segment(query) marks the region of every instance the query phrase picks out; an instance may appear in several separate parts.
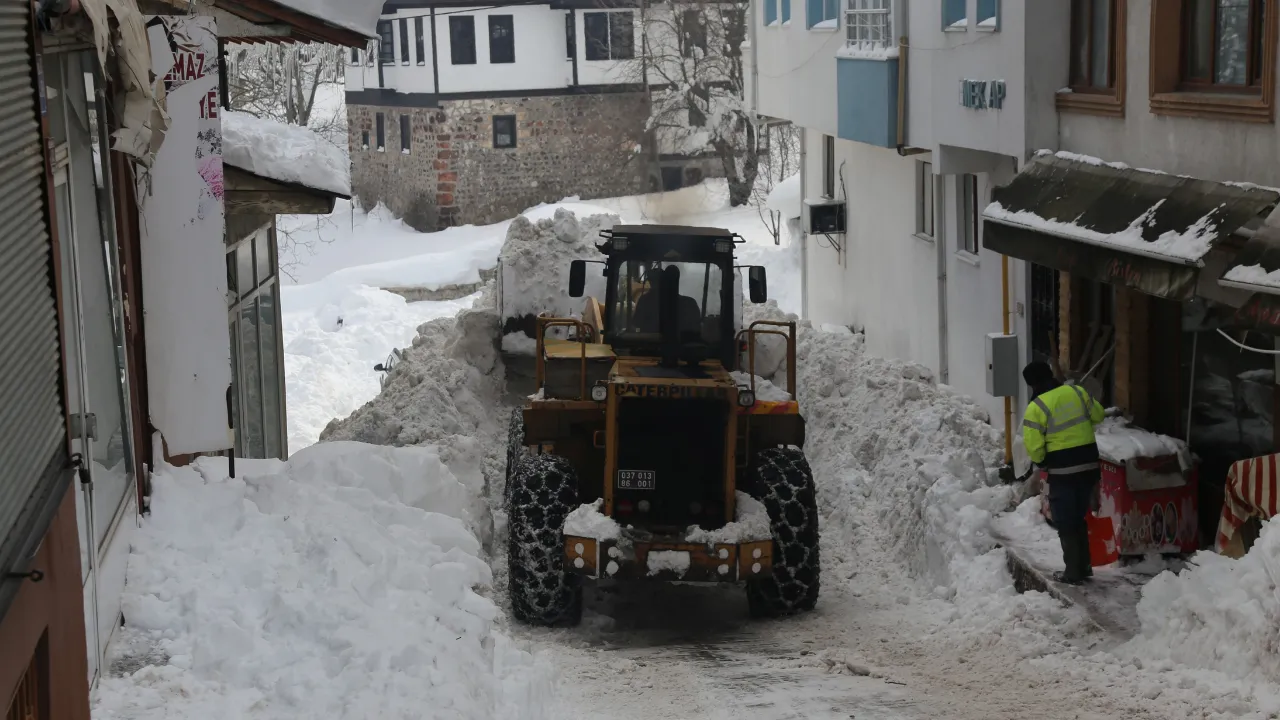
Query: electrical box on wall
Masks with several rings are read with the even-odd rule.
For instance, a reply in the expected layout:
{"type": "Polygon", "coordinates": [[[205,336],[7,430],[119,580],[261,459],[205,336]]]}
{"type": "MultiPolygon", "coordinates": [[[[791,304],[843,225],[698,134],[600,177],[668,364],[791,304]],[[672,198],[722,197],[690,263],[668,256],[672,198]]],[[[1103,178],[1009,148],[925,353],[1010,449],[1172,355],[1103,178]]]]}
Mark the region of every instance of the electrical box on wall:
{"type": "Polygon", "coordinates": [[[807,234],[829,235],[834,234],[842,234],[846,232],[846,205],[843,201],[827,200],[806,200],[805,205],[805,226],[807,234]]]}
{"type": "Polygon", "coordinates": [[[986,392],[993,397],[1018,397],[1021,381],[1021,373],[1018,336],[1014,335],[1007,335],[1000,333],[987,334],[986,351],[986,392]]]}

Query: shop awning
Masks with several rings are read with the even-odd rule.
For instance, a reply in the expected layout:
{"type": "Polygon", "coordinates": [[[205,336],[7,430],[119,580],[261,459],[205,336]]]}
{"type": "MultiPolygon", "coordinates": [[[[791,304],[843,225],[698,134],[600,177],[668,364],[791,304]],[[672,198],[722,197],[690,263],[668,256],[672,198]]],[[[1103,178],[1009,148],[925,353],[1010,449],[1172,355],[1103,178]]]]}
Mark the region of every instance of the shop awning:
{"type": "Polygon", "coordinates": [[[1253,186],[1233,185],[1136,169],[1067,153],[1038,155],[1009,185],[993,190],[993,201],[984,212],[984,248],[999,253],[1098,280],[1131,287],[1148,294],[1180,301],[1192,298],[1203,259],[1218,238],[1228,236],[1280,201],[1280,192],[1253,186]]]}
{"type": "Polygon", "coordinates": [[[1280,334],[1280,228],[1264,225],[1256,231],[1236,257],[1228,270],[1218,281],[1219,285],[1233,289],[1252,291],[1252,295],[1246,303],[1236,311],[1234,319],[1236,326],[1280,334]]]}

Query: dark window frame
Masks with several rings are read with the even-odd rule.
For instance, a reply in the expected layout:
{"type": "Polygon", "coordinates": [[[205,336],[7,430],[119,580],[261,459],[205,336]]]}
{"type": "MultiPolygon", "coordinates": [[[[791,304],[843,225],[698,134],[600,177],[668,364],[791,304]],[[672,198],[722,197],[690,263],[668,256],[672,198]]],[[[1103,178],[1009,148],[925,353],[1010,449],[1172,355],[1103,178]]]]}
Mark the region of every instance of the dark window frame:
{"type": "Polygon", "coordinates": [[[694,48],[702,49],[705,55],[708,45],[707,38],[708,30],[703,11],[699,9],[686,9],[682,11],[680,24],[681,36],[680,47],[682,58],[694,58],[694,48]]]}
{"type": "Polygon", "coordinates": [[[379,20],[377,27],[377,31],[379,36],[378,43],[378,59],[380,64],[390,64],[395,62],[394,43],[394,27],[391,21],[387,20],[379,20]]]}
{"type": "Polygon", "coordinates": [[[358,47],[351,47],[350,50],[350,65],[360,65],[360,51],[358,47]]]}
{"type": "Polygon", "coordinates": [[[1057,110],[1118,118],[1124,116],[1126,87],[1127,17],[1127,0],[1107,0],[1110,23],[1108,30],[1108,87],[1099,87],[1092,84],[1093,33],[1092,0],[1071,0],[1069,40],[1069,93],[1056,93],[1057,110]],[[1082,43],[1086,44],[1084,50],[1089,60],[1089,68],[1080,68],[1076,58],[1082,43]],[[1079,24],[1083,20],[1090,29],[1088,38],[1079,38],[1079,24]]]}
{"type": "Polygon", "coordinates": [[[418,60],[417,65],[422,66],[426,65],[425,41],[424,30],[424,18],[421,16],[414,18],[415,28],[415,47],[418,60]]]}
{"type": "Polygon", "coordinates": [[[370,146],[370,132],[367,130],[362,130],[362,150],[368,150],[370,146]]]}
{"type": "Polygon", "coordinates": [[[631,60],[635,58],[635,13],[630,11],[594,11],[584,13],[584,39],[586,46],[585,55],[586,61],[610,61],[631,60]],[[592,38],[593,25],[598,25],[603,20],[603,28],[595,27],[604,31],[604,39],[592,38]],[[623,37],[627,38],[627,42],[620,42],[623,37]],[[626,35],[623,29],[624,24],[626,35]]]}
{"type": "Polygon", "coordinates": [[[379,112],[375,114],[376,148],[378,152],[385,152],[385,117],[384,113],[379,112]]]}
{"type": "Polygon", "coordinates": [[[962,174],[957,176],[958,217],[960,233],[957,251],[973,257],[980,256],[980,191],[977,174],[962,174]]]}
{"type": "Polygon", "coordinates": [[[409,26],[407,17],[399,20],[400,40],[400,60],[402,65],[409,65],[411,62],[411,55],[410,51],[408,30],[409,26]]]}
{"type": "Polygon", "coordinates": [[[407,153],[411,151],[411,119],[409,114],[400,114],[400,121],[401,149],[403,153],[407,153]]]}
{"type": "Polygon", "coordinates": [[[570,61],[576,60],[577,48],[576,34],[577,24],[574,10],[570,10],[565,15],[565,20],[566,26],[565,30],[566,36],[566,58],[570,61]]]}
{"type": "Polygon", "coordinates": [[[916,219],[916,236],[932,239],[936,239],[936,182],[934,177],[932,162],[917,162],[916,195],[917,214],[916,219]]]}
{"type": "Polygon", "coordinates": [[[1210,46],[1208,56],[1208,77],[1196,77],[1191,75],[1190,60],[1194,37],[1200,27],[1195,11],[1197,0],[1184,0],[1182,4],[1182,18],[1179,51],[1179,90],[1185,92],[1226,92],[1238,94],[1261,94],[1263,81],[1266,37],[1266,7],[1268,0],[1244,0],[1248,5],[1246,61],[1246,82],[1242,84],[1220,82],[1216,80],[1219,42],[1219,0],[1200,0],[1211,3],[1210,21],[1207,36],[1210,46]]]}
{"type": "Polygon", "coordinates": [[[488,16],[489,44],[489,63],[494,64],[513,64],[516,60],[514,33],[514,16],[509,14],[494,14],[488,16]],[[501,34],[504,30],[506,34],[504,38],[501,34]]]}
{"type": "Polygon", "coordinates": [[[452,65],[477,65],[477,47],[475,29],[475,16],[471,15],[449,16],[450,61],[452,65]]]}
{"type": "Polygon", "coordinates": [[[496,115],[492,117],[493,135],[493,145],[494,149],[516,149],[518,145],[517,120],[516,115],[496,115]],[[499,127],[500,123],[509,123],[510,130],[509,134],[510,138],[510,143],[500,143],[499,138],[502,134],[499,127]]]}
{"type": "Polygon", "coordinates": [[[1116,82],[1116,69],[1118,34],[1117,15],[1119,0],[1106,0],[1108,13],[1106,60],[1106,83],[1099,85],[1094,82],[1094,44],[1097,40],[1094,20],[1095,0],[1071,0],[1070,15],[1070,87],[1074,92],[1097,93],[1113,93],[1116,82]],[[1082,52],[1084,59],[1083,68],[1078,61],[1078,52],[1082,52]],[[1086,30],[1081,38],[1081,24],[1086,30]]]}

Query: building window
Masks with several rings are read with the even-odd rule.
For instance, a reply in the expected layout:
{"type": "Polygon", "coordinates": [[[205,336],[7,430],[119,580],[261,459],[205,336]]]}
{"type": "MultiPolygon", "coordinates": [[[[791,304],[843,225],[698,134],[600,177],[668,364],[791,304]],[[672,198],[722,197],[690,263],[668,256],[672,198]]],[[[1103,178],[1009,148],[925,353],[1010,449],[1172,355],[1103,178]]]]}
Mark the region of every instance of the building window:
{"type": "Polygon", "coordinates": [[[846,0],[846,45],[855,48],[869,49],[889,47],[893,42],[891,0],[846,0]]]}
{"type": "Polygon", "coordinates": [[[402,114],[400,117],[400,126],[401,146],[403,154],[409,154],[411,149],[411,122],[409,114],[402,114]]]}
{"type": "Polygon", "coordinates": [[[353,65],[358,65],[360,61],[359,49],[354,47],[350,51],[350,63],[353,65]]]}
{"type": "Polygon", "coordinates": [[[806,0],[807,26],[811,29],[827,29],[834,30],[838,29],[838,11],[841,0],[806,0]]]}
{"type": "Polygon", "coordinates": [[[1000,0],[978,0],[977,5],[977,29],[985,31],[994,31],[999,30],[999,22],[1000,0]]]}
{"type": "Polygon", "coordinates": [[[1060,92],[1057,96],[1057,105],[1060,110],[1073,110],[1117,117],[1123,114],[1124,70],[1124,32],[1116,32],[1124,27],[1126,0],[1071,0],[1070,92],[1060,92]]]}
{"type": "Polygon", "coordinates": [[[376,113],[376,148],[379,153],[385,151],[385,117],[383,113],[376,113]]]}
{"type": "Polygon", "coordinates": [[[407,18],[399,20],[400,40],[400,58],[402,64],[407,65],[411,62],[407,18]]]}
{"type": "Polygon", "coordinates": [[[415,27],[415,46],[417,58],[417,64],[421,66],[426,64],[424,31],[424,21],[422,17],[418,17],[414,19],[415,27]]]}
{"type": "Polygon", "coordinates": [[[835,137],[823,135],[823,190],[825,198],[835,199],[836,174],[835,159],[835,137]]]}
{"type": "Polygon", "coordinates": [[[978,179],[976,175],[966,174],[959,176],[959,189],[958,196],[959,206],[957,216],[960,225],[958,249],[968,254],[975,256],[979,255],[979,208],[978,179]]]}
{"type": "Polygon", "coordinates": [[[1183,0],[1179,3],[1159,2],[1152,4],[1151,79],[1151,111],[1158,114],[1211,117],[1269,123],[1274,121],[1276,18],[1279,3],[1274,0],[1183,0]]]}
{"type": "Polygon", "coordinates": [[[778,25],[779,0],[763,0],[764,14],[764,23],[766,27],[774,27],[778,25]]]}
{"type": "Polygon", "coordinates": [[[363,150],[368,150],[369,146],[370,136],[369,131],[365,130],[366,131],[362,131],[362,142],[361,140],[363,150]]]}
{"type": "Polygon", "coordinates": [[[566,55],[567,59],[572,60],[576,59],[576,25],[574,11],[569,11],[565,16],[566,55]]]}
{"type": "Polygon", "coordinates": [[[236,457],[257,459],[282,458],[286,453],[283,384],[283,361],[279,318],[278,260],[276,256],[276,236],[273,228],[264,227],[227,248],[227,268],[235,267],[235,284],[229,286],[235,296],[229,307],[228,321],[233,357],[233,407],[236,457]]]}
{"type": "Polygon", "coordinates": [[[377,25],[377,29],[379,37],[378,43],[379,47],[379,62],[384,63],[394,63],[394,31],[391,21],[379,21],[377,25]]]}
{"type": "Polygon", "coordinates": [[[968,24],[966,4],[968,0],[943,0],[942,7],[943,19],[942,17],[943,30],[966,30],[968,24]]]}
{"type": "Polygon", "coordinates": [[[513,15],[489,15],[488,19],[489,29],[489,42],[490,62],[494,64],[507,64],[515,62],[515,55],[513,21],[513,15]]]}
{"type": "Polygon", "coordinates": [[[1183,83],[1195,89],[1214,85],[1241,88],[1257,88],[1262,80],[1265,14],[1265,0],[1184,0],[1184,30],[1182,34],[1184,64],[1183,83]]]}
{"type": "Polygon", "coordinates": [[[917,166],[916,189],[917,208],[916,217],[916,234],[931,239],[935,237],[934,179],[931,162],[919,162],[917,166]]]}
{"type": "Polygon", "coordinates": [[[512,115],[493,116],[493,144],[495,149],[511,149],[516,148],[517,144],[516,129],[516,117],[512,115]]]}
{"type": "Polygon", "coordinates": [[[701,50],[704,57],[707,49],[707,30],[703,13],[698,10],[684,10],[681,16],[681,46],[682,56],[686,58],[695,58],[695,50],[701,50]]]}
{"type": "Polygon", "coordinates": [[[454,16],[449,18],[451,61],[453,65],[470,65],[477,63],[475,31],[475,20],[473,16],[454,16]]]}
{"type": "Polygon", "coordinates": [[[586,60],[591,61],[614,60],[628,60],[634,58],[634,13],[628,12],[592,12],[584,13],[584,31],[586,42],[586,60]]]}
{"type": "Polygon", "coordinates": [[[710,108],[710,88],[705,84],[699,83],[693,85],[688,92],[686,103],[688,107],[688,123],[690,127],[706,127],[707,117],[703,107],[710,108]]]}

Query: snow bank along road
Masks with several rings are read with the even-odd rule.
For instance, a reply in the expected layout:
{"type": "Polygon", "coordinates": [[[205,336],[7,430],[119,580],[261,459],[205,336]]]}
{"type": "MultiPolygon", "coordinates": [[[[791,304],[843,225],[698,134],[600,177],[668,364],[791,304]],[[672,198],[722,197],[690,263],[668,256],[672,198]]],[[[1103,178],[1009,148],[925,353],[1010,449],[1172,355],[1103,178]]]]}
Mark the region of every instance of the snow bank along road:
{"type": "Polygon", "coordinates": [[[1252,554],[1229,568],[1219,561],[1159,582],[1159,594],[1144,600],[1142,635],[1123,645],[1097,633],[1081,614],[1037,593],[1018,595],[986,527],[1015,501],[1011,490],[995,482],[1001,440],[981,408],[934,382],[925,368],[865,356],[858,335],[802,327],[798,356],[800,393],[822,512],[823,594],[816,613],[775,622],[748,622],[742,593],[732,588],[653,586],[592,591],[583,626],[568,630],[530,629],[509,624],[505,616],[505,518],[501,508],[506,387],[494,336],[497,318],[491,288],[459,315],[425,322],[377,398],[323,430],[320,443],[284,463],[251,464],[240,479],[227,480],[223,464],[205,459],[190,470],[165,470],[156,478],[152,512],[132,557],[125,604],[128,627],[112,651],[115,671],[95,696],[95,717],[102,718],[579,718],[587,719],[978,718],[1267,718],[1280,712],[1273,642],[1280,604],[1265,572],[1280,543],[1280,532],[1269,526],[1252,554]],[[1217,596],[1232,597],[1233,608],[1213,604],[1217,596]]]}

